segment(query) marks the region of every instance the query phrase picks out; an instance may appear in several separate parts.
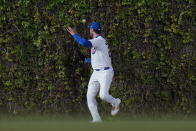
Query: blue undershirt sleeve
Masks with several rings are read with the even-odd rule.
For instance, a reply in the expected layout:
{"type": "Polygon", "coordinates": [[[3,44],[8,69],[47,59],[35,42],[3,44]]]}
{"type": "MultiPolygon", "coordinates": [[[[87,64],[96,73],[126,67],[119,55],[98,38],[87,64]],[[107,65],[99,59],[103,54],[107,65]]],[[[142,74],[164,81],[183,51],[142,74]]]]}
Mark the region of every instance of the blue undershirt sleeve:
{"type": "Polygon", "coordinates": [[[80,45],[87,47],[92,47],[92,43],[89,41],[83,38],[77,34],[74,34],[73,36],[80,45]]]}
{"type": "Polygon", "coordinates": [[[85,63],[89,63],[90,65],[91,61],[91,58],[85,58],[85,63]]]}

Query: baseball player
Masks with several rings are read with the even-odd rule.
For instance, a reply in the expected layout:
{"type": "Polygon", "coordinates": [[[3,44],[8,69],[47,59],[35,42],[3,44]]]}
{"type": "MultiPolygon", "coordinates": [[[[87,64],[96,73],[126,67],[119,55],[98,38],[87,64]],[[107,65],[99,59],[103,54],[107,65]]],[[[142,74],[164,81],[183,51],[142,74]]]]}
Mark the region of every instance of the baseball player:
{"type": "Polygon", "coordinates": [[[80,45],[91,48],[91,58],[87,58],[85,62],[91,63],[93,70],[94,70],[92,74],[88,85],[87,98],[88,107],[92,116],[93,120],[92,122],[100,122],[102,121],[100,116],[98,112],[97,105],[96,96],[99,90],[99,95],[102,100],[104,100],[112,105],[112,109],[111,114],[113,116],[117,114],[119,110],[119,106],[121,102],[120,98],[115,98],[109,94],[109,91],[110,87],[113,77],[114,73],[111,62],[111,54],[106,41],[100,34],[101,32],[101,26],[98,22],[94,22],[89,26],[90,30],[90,35],[92,38],[91,40],[87,40],[83,38],[77,34],[76,33],[73,28],[69,27],[68,27],[67,31],[71,34],[80,45]]]}

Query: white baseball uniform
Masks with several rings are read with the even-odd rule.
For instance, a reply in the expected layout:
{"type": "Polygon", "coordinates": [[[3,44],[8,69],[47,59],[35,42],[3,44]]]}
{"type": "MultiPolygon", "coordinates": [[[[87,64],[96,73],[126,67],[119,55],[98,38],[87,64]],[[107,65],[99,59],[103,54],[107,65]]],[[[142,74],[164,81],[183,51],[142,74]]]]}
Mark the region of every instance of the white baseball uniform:
{"type": "Polygon", "coordinates": [[[110,86],[113,78],[114,73],[113,70],[111,62],[110,51],[107,44],[106,40],[101,36],[99,34],[99,36],[90,40],[88,40],[92,43],[91,52],[91,63],[94,70],[91,76],[88,86],[87,97],[87,101],[89,109],[93,118],[93,121],[100,121],[101,119],[101,118],[98,112],[97,105],[96,96],[99,90],[99,95],[101,99],[111,104],[116,104],[117,102],[117,98],[112,97],[109,93],[110,86]]]}

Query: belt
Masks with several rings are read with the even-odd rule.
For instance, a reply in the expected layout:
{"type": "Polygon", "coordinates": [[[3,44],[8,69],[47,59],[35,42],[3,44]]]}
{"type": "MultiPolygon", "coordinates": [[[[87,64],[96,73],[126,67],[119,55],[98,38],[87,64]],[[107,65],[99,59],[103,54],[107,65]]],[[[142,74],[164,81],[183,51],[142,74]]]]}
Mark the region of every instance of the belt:
{"type": "Polygon", "coordinates": [[[106,70],[110,69],[110,67],[106,67],[103,69],[94,69],[97,71],[106,70]]]}

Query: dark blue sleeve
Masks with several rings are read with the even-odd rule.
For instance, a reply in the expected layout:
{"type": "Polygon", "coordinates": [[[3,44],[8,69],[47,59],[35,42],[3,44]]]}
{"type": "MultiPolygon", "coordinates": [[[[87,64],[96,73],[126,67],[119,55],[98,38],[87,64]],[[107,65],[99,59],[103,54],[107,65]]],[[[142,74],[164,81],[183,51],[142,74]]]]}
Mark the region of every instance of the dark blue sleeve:
{"type": "Polygon", "coordinates": [[[85,58],[85,63],[89,63],[90,65],[91,61],[91,58],[85,58]]]}
{"type": "Polygon", "coordinates": [[[73,36],[80,45],[87,47],[92,47],[92,43],[89,41],[83,38],[77,34],[74,34],[73,36]]]}

